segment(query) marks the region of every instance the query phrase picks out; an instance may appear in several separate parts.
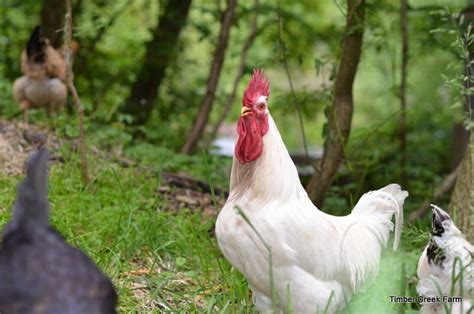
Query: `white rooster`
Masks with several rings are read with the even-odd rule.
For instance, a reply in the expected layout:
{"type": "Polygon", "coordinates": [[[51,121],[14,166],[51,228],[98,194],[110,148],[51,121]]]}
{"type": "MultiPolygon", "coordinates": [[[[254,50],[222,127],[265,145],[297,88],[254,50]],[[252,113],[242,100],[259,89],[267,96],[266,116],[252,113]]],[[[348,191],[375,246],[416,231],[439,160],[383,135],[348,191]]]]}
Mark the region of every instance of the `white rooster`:
{"type": "Polygon", "coordinates": [[[452,314],[474,312],[472,305],[472,296],[474,292],[474,268],[472,255],[474,254],[474,247],[464,237],[461,232],[455,225],[448,214],[439,207],[432,205],[432,234],[428,244],[424,250],[419,260],[417,272],[419,280],[417,287],[417,291],[420,296],[438,298],[440,302],[429,303],[423,302],[422,313],[443,313],[446,307],[450,310],[452,314]],[[458,296],[463,297],[463,302],[448,302],[447,296],[458,296]],[[453,273],[458,279],[453,283],[453,273]],[[461,269],[462,264],[462,276],[460,276],[461,269]]]}
{"type": "Polygon", "coordinates": [[[236,146],[230,181],[230,193],[225,205],[219,214],[216,224],[216,235],[221,251],[234,267],[244,274],[253,292],[253,301],[258,311],[265,312],[275,309],[280,312],[287,312],[289,308],[295,313],[337,312],[344,308],[353,294],[373,275],[377,274],[382,248],[387,244],[389,233],[393,229],[392,216],[395,216],[395,230],[394,251],[398,247],[403,219],[403,202],[409,194],[394,183],[379,190],[370,192],[362,196],[350,215],[343,217],[330,216],[314,206],[300,182],[296,168],[291,159],[268,109],[269,83],[261,70],[255,70],[243,97],[243,105],[237,129],[239,137],[236,146]],[[272,277],[270,273],[270,249],[272,260],[272,277]]]}

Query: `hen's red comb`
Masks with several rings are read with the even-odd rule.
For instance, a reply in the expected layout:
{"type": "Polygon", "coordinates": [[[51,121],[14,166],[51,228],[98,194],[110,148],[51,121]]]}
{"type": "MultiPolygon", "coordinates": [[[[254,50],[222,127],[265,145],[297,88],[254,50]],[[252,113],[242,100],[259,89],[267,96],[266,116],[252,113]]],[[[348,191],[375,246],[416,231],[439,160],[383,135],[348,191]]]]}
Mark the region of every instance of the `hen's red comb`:
{"type": "Polygon", "coordinates": [[[246,89],[245,89],[242,102],[244,106],[250,107],[260,96],[264,96],[269,97],[269,87],[270,83],[263,73],[263,70],[259,69],[254,69],[252,77],[246,89]]]}

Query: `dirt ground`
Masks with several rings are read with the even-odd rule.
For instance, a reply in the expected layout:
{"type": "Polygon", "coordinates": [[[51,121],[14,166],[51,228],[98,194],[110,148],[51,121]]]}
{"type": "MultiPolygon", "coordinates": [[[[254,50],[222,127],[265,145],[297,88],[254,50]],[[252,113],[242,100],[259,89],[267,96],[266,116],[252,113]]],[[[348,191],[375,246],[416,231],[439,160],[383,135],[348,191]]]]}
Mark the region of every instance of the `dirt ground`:
{"type": "Polygon", "coordinates": [[[60,145],[59,141],[48,133],[47,129],[41,129],[37,126],[29,125],[20,122],[2,121],[0,119],[0,172],[7,175],[18,175],[22,174],[24,170],[24,166],[30,152],[45,144],[49,147],[57,147],[60,145]]]}
{"type": "MultiPolygon", "coordinates": [[[[24,173],[24,167],[29,154],[40,146],[45,145],[49,148],[58,148],[64,140],[62,141],[48,132],[47,128],[41,128],[36,125],[29,125],[16,121],[4,121],[0,120],[0,173],[9,176],[17,176],[24,173]]],[[[225,191],[216,190],[215,198],[213,198],[207,184],[179,174],[162,173],[163,180],[161,186],[157,192],[167,200],[168,206],[168,210],[174,211],[180,208],[186,207],[192,210],[200,210],[207,216],[214,216],[217,212],[215,207],[222,207],[225,200],[225,191]]],[[[90,153],[108,159],[113,159],[123,164],[124,157],[118,156],[111,156],[95,147],[91,147],[90,153]]],[[[132,160],[132,166],[138,166],[132,160]]]]}

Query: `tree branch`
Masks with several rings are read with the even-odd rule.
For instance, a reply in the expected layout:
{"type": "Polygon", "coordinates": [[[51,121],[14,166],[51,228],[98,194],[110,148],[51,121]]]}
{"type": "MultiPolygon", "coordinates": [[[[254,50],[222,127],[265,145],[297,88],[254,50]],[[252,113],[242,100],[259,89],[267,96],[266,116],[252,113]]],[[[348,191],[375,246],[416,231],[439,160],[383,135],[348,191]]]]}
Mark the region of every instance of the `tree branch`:
{"type": "Polygon", "coordinates": [[[258,27],[257,29],[258,21],[258,14],[259,0],[255,0],[255,11],[254,16],[251,22],[251,26],[250,31],[245,41],[241,52],[241,56],[239,66],[236,75],[234,79],[232,90],[228,96],[225,102],[224,108],[222,112],[217,121],[213,127],[208,140],[205,146],[207,149],[215,138],[218,131],[223,122],[228,115],[232,107],[237,92],[238,86],[244,74],[248,52],[253,44],[254,41],[258,33],[258,27]]]}
{"type": "Polygon", "coordinates": [[[206,93],[200,106],[200,109],[186,143],[182,147],[181,152],[187,154],[194,152],[207,124],[214,100],[216,90],[225,56],[225,52],[228,44],[230,29],[233,24],[237,0],[228,0],[227,8],[223,15],[221,28],[210,71],[207,83],[207,88],[206,93]]]}
{"type": "Polygon", "coordinates": [[[66,83],[70,92],[71,92],[76,108],[79,120],[79,128],[80,132],[79,145],[79,150],[81,161],[81,169],[83,184],[85,185],[89,183],[88,165],[87,158],[86,144],[85,139],[84,118],[84,114],[80,99],[76,89],[74,85],[74,76],[72,68],[72,51],[71,47],[72,39],[72,7],[71,0],[66,0],[67,13],[65,19],[65,56],[67,64],[66,73],[66,83]]]}
{"type": "Polygon", "coordinates": [[[325,194],[330,187],[335,176],[344,154],[344,146],[347,142],[350,132],[353,109],[353,85],[357,69],[361,54],[364,26],[365,8],[365,0],[348,0],[348,10],[345,35],[342,41],[342,47],[340,60],[336,76],[334,91],[334,97],[328,118],[327,133],[324,145],[324,149],[323,158],[316,164],[315,171],[308,184],[306,189],[311,199],[319,207],[323,206],[325,194]]]}

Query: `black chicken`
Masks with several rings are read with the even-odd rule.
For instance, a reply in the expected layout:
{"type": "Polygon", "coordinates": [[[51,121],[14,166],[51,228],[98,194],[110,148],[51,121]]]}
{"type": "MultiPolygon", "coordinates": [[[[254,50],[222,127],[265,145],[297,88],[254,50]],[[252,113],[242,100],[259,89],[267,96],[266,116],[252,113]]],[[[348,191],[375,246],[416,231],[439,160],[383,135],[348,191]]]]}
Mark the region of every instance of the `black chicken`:
{"type": "Polygon", "coordinates": [[[117,296],[111,281],[101,272],[91,259],[78,249],[69,245],[49,223],[49,203],[47,194],[48,166],[49,154],[47,149],[41,148],[31,156],[28,162],[26,177],[18,188],[17,197],[13,211],[13,218],[5,227],[0,249],[0,314],[15,313],[116,313],[115,308],[117,296]]]}

